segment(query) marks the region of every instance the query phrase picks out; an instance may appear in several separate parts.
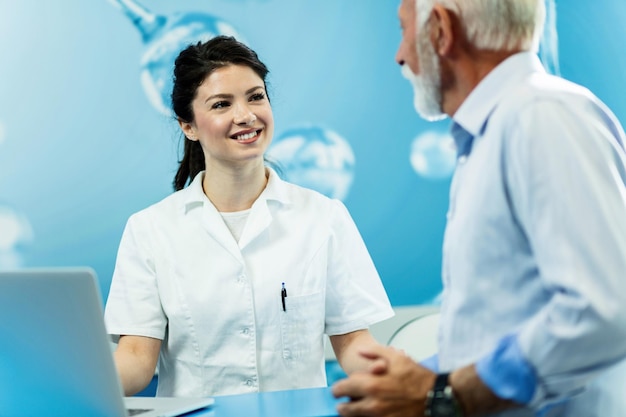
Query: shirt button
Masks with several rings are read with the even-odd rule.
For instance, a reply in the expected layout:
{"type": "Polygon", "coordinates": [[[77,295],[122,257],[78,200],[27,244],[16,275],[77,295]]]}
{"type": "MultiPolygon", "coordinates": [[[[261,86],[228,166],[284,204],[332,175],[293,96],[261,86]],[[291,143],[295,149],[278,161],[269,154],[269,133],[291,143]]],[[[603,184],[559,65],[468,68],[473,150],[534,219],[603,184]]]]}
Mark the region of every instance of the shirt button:
{"type": "Polygon", "coordinates": [[[249,334],[250,331],[249,328],[244,328],[242,331],[242,333],[246,335],[249,334]]]}
{"type": "Polygon", "coordinates": [[[251,386],[253,385],[253,381],[249,379],[248,380],[247,379],[245,383],[247,386],[251,386]]]}
{"type": "Polygon", "coordinates": [[[467,160],[467,157],[464,155],[463,155],[458,158],[458,163],[459,165],[463,165],[467,160]]]}

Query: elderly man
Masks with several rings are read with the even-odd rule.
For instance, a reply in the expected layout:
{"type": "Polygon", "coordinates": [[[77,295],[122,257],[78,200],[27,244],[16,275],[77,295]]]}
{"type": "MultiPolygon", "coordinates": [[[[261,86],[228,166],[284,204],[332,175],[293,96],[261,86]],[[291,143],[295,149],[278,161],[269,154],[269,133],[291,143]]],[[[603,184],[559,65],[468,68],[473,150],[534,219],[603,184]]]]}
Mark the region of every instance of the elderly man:
{"type": "Polygon", "coordinates": [[[428,120],[452,117],[451,133],[457,145],[457,165],[451,187],[448,217],[443,248],[443,294],[438,356],[420,365],[405,355],[391,348],[364,349],[361,354],[375,361],[368,372],[356,373],[332,386],[335,397],[350,397],[337,407],[341,416],[472,416],[477,415],[599,417],[602,389],[587,389],[626,356],[626,164],[624,131],[611,111],[587,89],[546,73],[535,53],[545,17],[544,0],[402,0],[398,11],[403,34],[396,59],[415,88],[415,109],[428,120]]]}

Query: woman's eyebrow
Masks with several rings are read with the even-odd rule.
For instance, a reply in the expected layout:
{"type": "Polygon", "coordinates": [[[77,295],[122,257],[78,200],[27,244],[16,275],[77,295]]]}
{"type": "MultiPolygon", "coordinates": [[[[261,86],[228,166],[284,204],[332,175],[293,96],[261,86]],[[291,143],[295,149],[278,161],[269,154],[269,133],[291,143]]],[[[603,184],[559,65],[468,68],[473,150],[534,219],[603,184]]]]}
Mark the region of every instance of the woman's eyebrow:
{"type": "MultiPolygon", "coordinates": [[[[233,94],[219,93],[218,94],[214,94],[209,96],[205,99],[205,103],[213,99],[228,99],[233,98],[233,94]]],[[[262,90],[264,86],[255,86],[245,91],[247,92],[245,92],[246,95],[260,89],[262,90]]]]}

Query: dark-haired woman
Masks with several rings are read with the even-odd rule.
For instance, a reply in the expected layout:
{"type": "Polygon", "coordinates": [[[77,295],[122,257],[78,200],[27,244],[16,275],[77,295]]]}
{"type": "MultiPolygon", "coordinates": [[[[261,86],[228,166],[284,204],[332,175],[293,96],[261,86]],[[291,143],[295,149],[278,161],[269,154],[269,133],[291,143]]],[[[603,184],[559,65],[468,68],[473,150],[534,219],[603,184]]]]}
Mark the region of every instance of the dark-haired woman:
{"type": "Polygon", "coordinates": [[[394,315],[385,291],[360,234],[343,203],[284,181],[264,162],[264,154],[273,138],[274,122],[266,85],[267,68],[247,46],[229,37],[217,37],[185,48],[176,59],[172,105],[185,138],[185,153],[174,181],[176,193],[130,217],[121,240],[105,314],[108,331],[118,343],[114,358],[127,396],[142,390],[150,381],[158,364],[158,396],[205,396],[326,386],[324,336],[328,335],[339,363],[347,373],[368,367],[367,361],[358,355],[358,348],[377,343],[367,329],[372,324],[394,315]]]}

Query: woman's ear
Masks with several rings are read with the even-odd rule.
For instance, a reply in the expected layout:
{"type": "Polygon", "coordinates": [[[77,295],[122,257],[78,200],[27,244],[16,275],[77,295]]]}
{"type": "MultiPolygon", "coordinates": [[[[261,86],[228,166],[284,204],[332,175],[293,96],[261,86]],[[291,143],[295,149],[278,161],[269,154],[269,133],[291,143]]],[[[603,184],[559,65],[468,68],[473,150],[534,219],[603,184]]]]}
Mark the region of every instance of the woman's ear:
{"type": "Polygon", "coordinates": [[[193,123],[186,122],[178,118],[178,122],[181,129],[184,134],[189,140],[196,141],[198,140],[197,133],[193,123]]]}

